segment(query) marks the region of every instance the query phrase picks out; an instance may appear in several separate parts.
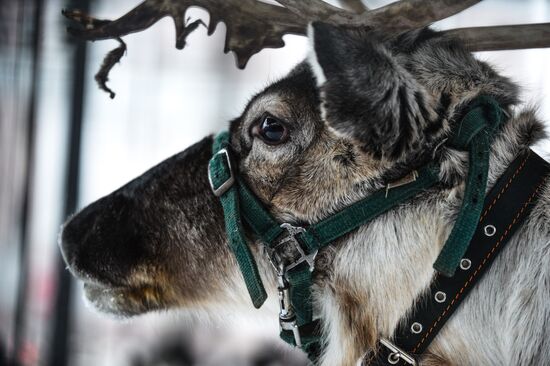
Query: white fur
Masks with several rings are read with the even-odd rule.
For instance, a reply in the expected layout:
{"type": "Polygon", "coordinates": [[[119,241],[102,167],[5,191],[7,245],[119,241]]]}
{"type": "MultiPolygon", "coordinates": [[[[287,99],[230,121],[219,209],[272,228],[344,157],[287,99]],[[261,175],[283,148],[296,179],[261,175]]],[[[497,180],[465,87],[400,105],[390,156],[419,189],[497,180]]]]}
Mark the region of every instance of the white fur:
{"type": "Polygon", "coordinates": [[[308,62],[310,65],[316,78],[317,84],[318,87],[323,85],[327,80],[324,72],[318,61],[316,53],[314,47],[315,43],[314,38],[314,30],[312,24],[310,23],[307,31],[308,37],[309,51],[307,57],[308,62]]]}

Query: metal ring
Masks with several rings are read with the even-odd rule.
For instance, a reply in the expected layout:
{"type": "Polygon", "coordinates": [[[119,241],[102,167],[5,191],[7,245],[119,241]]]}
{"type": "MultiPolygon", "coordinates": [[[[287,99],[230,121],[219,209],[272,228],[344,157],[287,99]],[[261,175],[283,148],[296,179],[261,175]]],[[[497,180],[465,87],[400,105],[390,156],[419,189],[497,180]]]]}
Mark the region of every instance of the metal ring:
{"type": "Polygon", "coordinates": [[[495,235],[497,230],[495,229],[497,228],[493,225],[486,225],[484,228],[484,232],[486,236],[491,237],[495,235]]]}
{"type": "Polygon", "coordinates": [[[411,325],[411,331],[412,333],[417,334],[421,333],[423,328],[421,323],[415,322],[411,325]]]}
{"type": "Polygon", "coordinates": [[[436,302],[441,303],[445,302],[446,300],[446,294],[444,292],[440,291],[436,292],[434,297],[436,302]]]}
{"type": "Polygon", "coordinates": [[[471,261],[469,259],[465,258],[462,258],[460,262],[460,267],[462,270],[466,270],[470,269],[471,265],[471,261]]]}
{"type": "Polygon", "coordinates": [[[390,364],[394,365],[398,363],[400,359],[400,357],[399,353],[391,353],[388,355],[388,359],[387,359],[390,364]]]}

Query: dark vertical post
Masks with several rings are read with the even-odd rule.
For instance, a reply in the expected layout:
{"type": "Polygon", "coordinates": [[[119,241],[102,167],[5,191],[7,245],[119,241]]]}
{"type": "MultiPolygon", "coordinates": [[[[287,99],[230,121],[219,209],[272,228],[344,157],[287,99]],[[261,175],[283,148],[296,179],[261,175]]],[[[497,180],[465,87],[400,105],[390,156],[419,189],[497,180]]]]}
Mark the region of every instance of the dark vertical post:
{"type": "MultiPolygon", "coordinates": [[[[70,93],[72,97],[70,106],[71,110],[69,130],[69,144],[65,184],[66,192],[64,210],[64,218],[77,210],[81,145],[81,134],[83,118],[83,110],[85,97],[84,92],[87,50],[87,41],[78,41],[75,46],[76,48],[74,56],[70,93]]],[[[50,337],[48,366],[66,366],[68,362],[69,350],[68,344],[70,328],[71,312],[71,285],[72,279],[60,255],[58,258],[57,292],[54,310],[52,333],[50,337]]],[[[90,5],[90,0],[78,0],[70,3],[70,8],[76,8],[88,13],[90,5]]]]}
{"type": "MultiPolygon", "coordinates": [[[[28,281],[29,269],[28,247],[29,231],[28,224],[31,213],[30,209],[31,187],[33,179],[35,144],[36,118],[37,98],[39,87],[39,70],[41,59],[41,46],[42,22],[44,7],[44,0],[32,0],[32,29],[30,46],[32,58],[31,63],[31,80],[30,91],[26,121],[26,156],[27,160],[23,191],[23,200],[20,221],[19,269],[19,273],[13,333],[14,344],[11,359],[11,363],[18,366],[25,335],[25,318],[27,310],[28,281]]],[[[21,14],[27,11],[25,1],[20,10],[21,14]]],[[[15,47],[25,47],[25,42],[15,47]]],[[[18,20],[25,23],[25,16],[18,20]]],[[[25,24],[19,24],[24,28],[25,24]]],[[[25,39],[24,35],[20,35],[25,39]]]]}

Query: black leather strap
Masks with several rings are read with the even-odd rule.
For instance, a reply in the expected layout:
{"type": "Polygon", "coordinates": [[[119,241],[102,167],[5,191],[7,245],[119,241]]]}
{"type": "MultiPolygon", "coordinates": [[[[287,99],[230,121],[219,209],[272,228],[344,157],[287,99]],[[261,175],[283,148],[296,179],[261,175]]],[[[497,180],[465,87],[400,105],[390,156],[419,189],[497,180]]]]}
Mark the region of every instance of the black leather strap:
{"type": "MultiPolygon", "coordinates": [[[[399,326],[390,342],[414,358],[418,360],[434,338],[463,300],[482,277],[501,250],[527,217],[537,201],[540,190],[550,172],[550,165],[533,151],[529,150],[517,158],[499,179],[486,198],[479,224],[459,269],[452,278],[436,275],[429,290],[416,301],[411,312],[399,326]]],[[[365,357],[363,365],[407,365],[411,364],[396,356],[394,351],[379,342],[377,354],[373,352],[365,357]]]]}

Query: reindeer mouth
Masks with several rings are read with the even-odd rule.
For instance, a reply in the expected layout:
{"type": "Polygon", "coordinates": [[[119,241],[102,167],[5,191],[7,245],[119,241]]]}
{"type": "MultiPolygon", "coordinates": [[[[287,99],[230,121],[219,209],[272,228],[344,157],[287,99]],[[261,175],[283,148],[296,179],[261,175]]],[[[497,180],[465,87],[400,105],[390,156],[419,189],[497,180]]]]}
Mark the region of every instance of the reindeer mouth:
{"type": "MultiPolygon", "coordinates": [[[[69,264],[67,268],[75,278],[83,282],[84,298],[85,302],[91,307],[102,313],[122,318],[126,318],[142,314],[150,311],[162,309],[166,307],[166,302],[164,298],[164,292],[161,286],[155,284],[151,281],[145,281],[145,276],[139,276],[136,271],[123,281],[111,279],[102,279],[88,271],[83,270],[73,263],[69,264]]],[[[67,263],[71,263],[68,259],[63,251],[63,257],[67,263]]]]}
{"type": "Polygon", "coordinates": [[[164,296],[165,292],[159,285],[154,284],[150,281],[145,282],[142,277],[140,282],[135,278],[131,281],[132,277],[140,277],[138,275],[132,276],[125,281],[119,281],[115,282],[102,280],[95,276],[80,270],[75,266],[68,265],[68,269],[74,277],[83,283],[84,299],[87,305],[102,313],[120,318],[127,318],[142,314],[147,312],[166,308],[167,304],[164,296]]]}
{"type": "Polygon", "coordinates": [[[157,286],[150,285],[132,286],[112,286],[90,282],[84,282],[83,288],[86,302],[100,312],[122,318],[127,318],[155,310],[159,310],[165,308],[163,297],[163,291],[157,286]]]}

